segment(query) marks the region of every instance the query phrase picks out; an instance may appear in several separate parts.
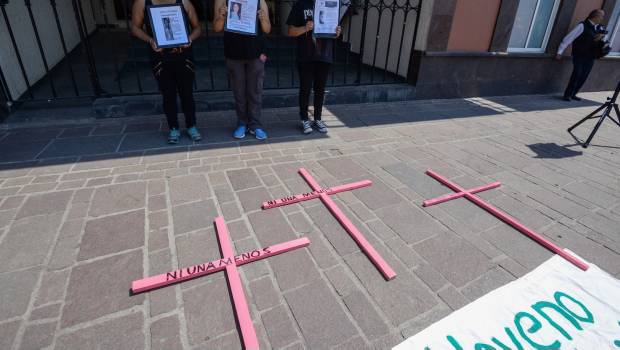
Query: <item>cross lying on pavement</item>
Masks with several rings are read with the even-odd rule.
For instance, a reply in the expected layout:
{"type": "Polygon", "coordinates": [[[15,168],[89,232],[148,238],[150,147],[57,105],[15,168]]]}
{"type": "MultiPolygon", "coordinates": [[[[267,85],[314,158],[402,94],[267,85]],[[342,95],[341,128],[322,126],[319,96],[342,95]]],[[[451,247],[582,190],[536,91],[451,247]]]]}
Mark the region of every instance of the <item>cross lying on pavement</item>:
{"type": "Polygon", "coordinates": [[[229,233],[223,218],[218,216],[215,220],[215,227],[222,254],[222,259],[205,263],[134,281],[131,289],[133,293],[139,293],[202,276],[225,270],[233,301],[236,317],[241,330],[242,339],[246,350],[253,350],[259,348],[257,337],[252,321],[237,267],[249,263],[300,248],[308,246],[311,242],[305,237],[267,247],[238,255],[234,255],[234,251],[230,242],[229,233]]]}
{"type": "Polygon", "coordinates": [[[313,192],[290,196],[280,199],[273,200],[263,203],[262,208],[267,209],[278,207],[316,198],[320,198],[325,205],[344,228],[356,242],[384,277],[387,281],[396,277],[396,273],[367,240],[363,235],[344,214],[329,195],[335,194],[341,192],[369,186],[373,183],[367,180],[357,182],[329,188],[322,188],[304,168],[300,168],[299,173],[312,188],[313,192]]]}
{"type": "Polygon", "coordinates": [[[424,201],[423,204],[425,207],[445,202],[457,198],[464,197],[475,204],[506,223],[548,249],[553,252],[559,255],[579,268],[585,271],[590,267],[587,264],[578,258],[567,252],[546,238],[525,226],[512,217],[473,194],[483,191],[499,187],[501,184],[497,182],[467,190],[454,183],[429,169],[426,174],[430,176],[456,192],[455,193],[424,201]]]}

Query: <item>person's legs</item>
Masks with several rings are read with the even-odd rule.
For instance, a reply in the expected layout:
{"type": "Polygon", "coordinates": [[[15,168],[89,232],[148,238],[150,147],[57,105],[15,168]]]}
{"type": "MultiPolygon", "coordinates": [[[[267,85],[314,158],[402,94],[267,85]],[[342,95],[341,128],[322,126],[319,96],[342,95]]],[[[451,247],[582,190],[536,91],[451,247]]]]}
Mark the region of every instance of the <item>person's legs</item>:
{"type": "Polygon", "coordinates": [[[315,62],[314,79],[314,120],[317,121],[321,120],[323,104],[324,102],[325,89],[331,64],[323,62],[315,62]]]}
{"type": "Polygon", "coordinates": [[[581,59],[577,57],[573,57],[573,70],[568,84],[566,88],[564,93],[564,97],[565,99],[569,99],[574,95],[576,86],[579,78],[580,77],[582,68],[581,59]]]}
{"type": "Polygon", "coordinates": [[[177,102],[176,98],[177,94],[177,86],[174,67],[170,62],[159,61],[154,63],[153,70],[155,77],[158,83],[159,89],[162,95],[162,104],[164,112],[166,116],[169,129],[179,129],[179,125],[177,115],[177,102]]]}
{"type": "Polygon", "coordinates": [[[235,102],[236,112],[238,120],[238,125],[248,125],[247,114],[247,107],[246,90],[245,86],[246,82],[246,65],[244,61],[227,59],[226,62],[228,70],[230,85],[233,92],[235,102]]]}
{"type": "Polygon", "coordinates": [[[313,83],[314,75],[314,70],[315,64],[312,62],[299,62],[298,65],[298,70],[300,82],[299,97],[299,110],[301,121],[308,120],[308,111],[309,99],[313,83]]]}
{"type": "Polygon", "coordinates": [[[248,128],[253,131],[262,127],[260,119],[261,119],[263,91],[263,86],[265,71],[265,64],[260,58],[247,62],[246,86],[247,110],[248,128]]]}
{"type": "Polygon", "coordinates": [[[194,68],[194,64],[191,60],[187,59],[177,64],[177,80],[178,90],[181,102],[181,106],[185,117],[185,125],[187,129],[189,129],[196,126],[196,119],[195,104],[193,92],[194,79],[195,75],[194,68]]]}
{"type": "Polygon", "coordinates": [[[576,83],[575,86],[573,93],[570,97],[575,97],[576,95],[583,86],[585,83],[593,67],[594,63],[594,59],[584,59],[581,63],[581,67],[580,74],[576,83]]]}

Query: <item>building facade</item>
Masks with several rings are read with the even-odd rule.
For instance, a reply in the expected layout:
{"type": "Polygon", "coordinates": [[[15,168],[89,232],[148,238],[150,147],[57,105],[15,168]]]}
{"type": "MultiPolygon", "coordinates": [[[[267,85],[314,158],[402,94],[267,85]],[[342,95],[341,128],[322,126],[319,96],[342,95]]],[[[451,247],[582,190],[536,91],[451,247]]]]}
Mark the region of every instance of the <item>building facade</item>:
{"type": "MultiPolygon", "coordinates": [[[[620,77],[620,0],[340,0],[343,34],[334,53],[334,64],[328,85],[347,94],[347,90],[372,85],[384,85],[387,91],[401,85],[414,92],[397,97],[422,99],[521,94],[552,93],[562,91],[571,72],[572,65],[568,56],[560,62],[552,60],[564,35],[593,9],[604,8],[613,51],[609,56],[598,61],[584,91],[614,89],[620,77]]],[[[148,47],[129,35],[132,0],[0,0],[0,104],[5,107],[31,101],[57,101],[157,94],[157,85],[150,72],[148,47]]],[[[285,22],[294,0],[268,0],[274,28],[268,39],[267,89],[295,89],[298,83],[295,61],[295,41],[285,36],[285,22]]],[[[229,90],[224,62],[222,37],[209,29],[213,14],[213,0],[193,0],[206,33],[194,46],[197,70],[196,87],[197,92],[224,92],[229,90]]]]}

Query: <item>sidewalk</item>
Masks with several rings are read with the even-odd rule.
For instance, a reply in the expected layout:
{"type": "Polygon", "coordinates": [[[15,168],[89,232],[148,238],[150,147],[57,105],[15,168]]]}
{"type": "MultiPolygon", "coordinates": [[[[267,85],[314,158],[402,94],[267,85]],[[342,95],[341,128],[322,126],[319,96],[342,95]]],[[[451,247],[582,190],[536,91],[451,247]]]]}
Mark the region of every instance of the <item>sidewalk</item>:
{"type": "MultiPolygon", "coordinates": [[[[0,349],[238,349],[241,345],[223,272],[135,296],[128,295],[132,280],[220,258],[213,222],[216,215],[224,215],[237,253],[304,236],[311,240],[311,246],[239,268],[262,349],[387,349],[484,294],[519,277],[549,258],[551,253],[462,198],[430,208],[421,208],[422,200],[452,192],[423,173],[429,167],[466,188],[500,180],[502,186],[479,195],[532,228],[620,279],[620,129],[610,123],[604,124],[588,150],[580,147],[565,129],[599,106],[609,93],[584,94],[584,101],[568,103],[549,96],[524,96],[327,107],[325,119],[330,128],[329,135],[299,135],[296,109],[265,110],[264,120],[270,141],[232,141],[233,112],[199,114],[205,142],[193,145],[186,139],[177,148],[165,145],[163,117],[111,120],[69,127],[0,130],[0,349]],[[373,186],[331,196],[399,275],[387,283],[318,199],[262,212],[261,202],[311,190],[296,171],[301,167],[308,169],[322,186],[332,186],[363,179],[373,180],[373,186]]],[[[590,122],[575,131],[583,139],[594,125],[590,122]]]]}

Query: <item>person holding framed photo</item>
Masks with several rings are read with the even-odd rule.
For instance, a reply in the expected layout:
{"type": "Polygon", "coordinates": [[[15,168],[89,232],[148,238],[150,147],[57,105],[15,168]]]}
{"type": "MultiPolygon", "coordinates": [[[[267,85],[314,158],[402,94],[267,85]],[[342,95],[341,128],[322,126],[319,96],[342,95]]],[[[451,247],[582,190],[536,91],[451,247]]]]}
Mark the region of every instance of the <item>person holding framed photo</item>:
{"type": "Polygon", "coordinates": [[[189,138],[194,141],[200,141],[202,137],[196,127],[196,116],[193,89],[195,70],[192,46],[192,42],[200,37],[202,31],[196,11],[190,0],[135,0],[132,9],[132,21],[131,30],[133,35],[147,43],[150,48],[151,66],[162,96],[163,106],[169,128],[168,139],[168,144],[177,144],[181,137],[178,117],[177,94],[180,98],[181,107],[185,117],[185,124],[189,138]]]}
{"type": "Polygon", "coordinates": [[[339,0],[299,0],[294,4],[287,20],[288,30],[288,36],[297,37],[297,61],[300,80],[299,101],[301,127],[303,134],[309,134],[316,130],[321,133],[327,133],[327,126],[321,119],[326,85],[330,68],[333,61],[335,46],[335,41],[341,34],[342,28],[338,25],[339,17],[339,0]],[[311,90],[314,90],[314,120],[310,122],[308,114],[309,99],[311,90]],[[315,10],[319,12],[319,23],[321,30],[317,32],[315,28],[314,17],[315,10]],[[320,10],[316,9],[320,6],[320,10]]]}
{"type": "Polygon", "coordinates": [[[224,51],[229,78],[235,101],[237,118],[237,126],[232,134],[234,138],[241,139],[245,137],[247,132],[254,135],[257,139],[262,140],[267,138],[267,134],[263,129],[261,122],[262,99],[265,64],[267,60],[265,39],[264,35],[270,33],[271,29],[268,6],[265,0],[216,0],[214,5],[215,15],[213,26],[215,32],[224,32],[224,51]]]}

